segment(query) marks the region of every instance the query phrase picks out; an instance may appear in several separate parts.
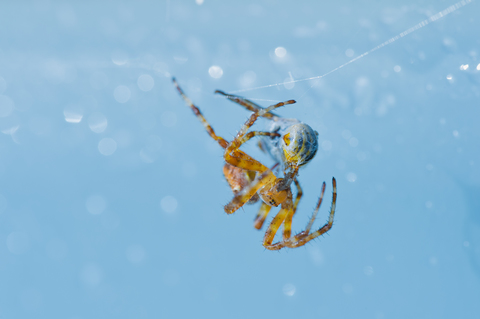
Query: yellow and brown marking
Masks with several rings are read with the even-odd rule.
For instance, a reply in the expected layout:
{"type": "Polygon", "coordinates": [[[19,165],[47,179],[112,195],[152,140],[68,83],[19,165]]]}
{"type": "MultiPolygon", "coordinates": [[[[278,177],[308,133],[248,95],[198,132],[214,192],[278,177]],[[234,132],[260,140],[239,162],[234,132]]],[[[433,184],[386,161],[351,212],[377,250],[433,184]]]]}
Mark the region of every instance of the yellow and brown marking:
{"type": "MultiPolygon", "coordinates": [[[[235,137],[233,141],[229,142],[217,135],[200,111],[184,93],[176,81],[172,79],[178,92],[205,128],[207,132],[224,150],[224,158],[226,162],[223,168],[224,175],[234,194],[234,198],[225,206],[225,212],[231,214],[244,205],[256,202],[261,197],[263,201],[254,221],[254,227],[260,230],[272,207],[280,205],[280,210],[273,219],[265,233],[263,245],[270,250],[278,250],[285,247],[294,248],[299,247],[327,232],[332,227],[335,213],[337,191],[335,178],[332,179],[333,195],[329,218],[326,224],[314,232],[310,233],[323,199],[326,186],[323,182],[321,193],[314,211],[305,230],[292,237],[291,235],[292,221],[303,193],[297,178],[299,167],[312,159],[317,151],[317,133],[308,126],[295,120],[282,119],[270,111],[282,106],[295,103],[294,99],[278,103],[267,108],[263,108],[246,99],[219,91],[215,92],[225,96],[232,101],[254,112],[243,125],[235,137]],[[284,169],[284,178],[277,178],[273,172],[278,163],[271,169],[239,149],[245,143],[256,136],[269,136],[273,139],[283,139],[284,144],[283,148],[284,158],[282,162],[284,169]],[[297,123],[285,126],[292,132],[283,133],[283,137],[277,132],[248,131],[259,117],[284,123],[297,123]],[[273,243],[276,235],[283,223],[283,235],[280,241],[273,243]],[[293,201],[291,186],[292,181],[296,185],[297,195],[293,201]]],[[[267,151],[262,147],[262,151],[267,151]]]]}

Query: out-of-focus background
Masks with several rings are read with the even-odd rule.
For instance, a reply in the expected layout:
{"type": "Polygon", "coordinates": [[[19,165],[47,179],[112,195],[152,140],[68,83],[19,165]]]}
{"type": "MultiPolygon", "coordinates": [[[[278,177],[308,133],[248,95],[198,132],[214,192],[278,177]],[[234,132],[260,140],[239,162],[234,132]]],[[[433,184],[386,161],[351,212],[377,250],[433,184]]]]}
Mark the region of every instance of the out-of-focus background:
{"type": "MultiPolygon", "coordinates": [[[[480,311],[480,44],[479,3],[473,2],[316,81],[297,81],[325,74],[454,4],[454,1],[412,0],[378,1],[167,1],[42,1],[2,2],[0,12],[0,281],[0,318],[295,318],[478,318],[480,311]],[[277,110],[279,115],[301,119],[318,131],[320,148],[314,160],[300,172],[299,180],[305,192],[293,225],[295,231],[303,230],[318,198],[323,180],[327,182],[326,199],[317,221],[318,228],[326,221],[331,198],[331,177],[336,176],[338,185],[337,215],[331,232],[299,249],[270,252],[262,247],[263,232],[252,228],[258,205],[247,206],[228,217],[222,207],[233,197],[222,174],[222,149],[212,140],[175,91],[170,78],[173,74],[219,134],[230,141],[250,112],[212,93],[217,89],[238,93],[265,106],[287,99],[296,99],[299,103],[277,110]]],[[[243,149],[270,167],[274,161],[257,149],[253,139],[243,149]]],[[[262,119],[254,128],[262,129],[265,124],[262,119]]]]}

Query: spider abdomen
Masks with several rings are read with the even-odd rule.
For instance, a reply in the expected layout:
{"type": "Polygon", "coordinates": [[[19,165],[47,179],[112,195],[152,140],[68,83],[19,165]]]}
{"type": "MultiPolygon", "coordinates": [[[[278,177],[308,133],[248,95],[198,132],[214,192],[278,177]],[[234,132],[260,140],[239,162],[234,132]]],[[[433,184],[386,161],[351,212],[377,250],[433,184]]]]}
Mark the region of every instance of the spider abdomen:
{"type": "Polygon", "coordinates": [[[285,130],[285,134],[281,138],[281,145],[285,159],[285,162],[300,166],[309,162],[316,154],[318,147],[318,141],[317,132],[312,129],[309,125],[302,123],[298,123],[293,125],[292,125],[285,130]]]}
{"type": "Polygon", "coordinates": [[[275,120],[269,121],[268,131],[278,133],[280,137],[263,137],[261,140],[262,149],[264,149],[272,156],[275,161],[285,165],[291,164],[297,166],[302,166],[309,162],[316,154],[318,147],[318,133],[311,128],[310,126],[295,119],[289,119],[279,118],[275,120]]]}

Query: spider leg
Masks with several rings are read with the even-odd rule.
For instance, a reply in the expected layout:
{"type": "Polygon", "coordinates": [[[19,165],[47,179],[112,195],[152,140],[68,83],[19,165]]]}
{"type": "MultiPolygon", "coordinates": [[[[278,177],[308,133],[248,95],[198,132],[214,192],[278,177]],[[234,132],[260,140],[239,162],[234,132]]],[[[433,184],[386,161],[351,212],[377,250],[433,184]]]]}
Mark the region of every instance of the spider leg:
{"type": "MultiPolygon", "coordinates": [[[[238,148],[228,153],[230,144],[225,152],[225,158],[226,162],[234,166],[247,170],[262,172],[266,171],[268,168],[242,151],[238,150],[238,148]]],[[[277,133],[257,131],[252,131],[245,134],[239,138],[240,146],[252,138],[256,136],[269,136],[276,137],[281,136],[277,133]]]]}
{"type": "Polygon", "coordinates": [[[261,229],[266,218],[272,207],[272,206],[269,205],[263,202],[262,202],[261,206],[255,218],[254,225],[255,228],[259,230],[261,229]]]}
{"type": "MultiPolygon", "coordinates": [[[[235,194],[234,198],[226,205],[225,205],[224,209],[227,214],[231,214],[237,210],[245,204],[254,196],[255,196],[258,190],[265,185],[266,185],[275,181],[276,177],[272,172],[272,171],[265,167],[266,170],[260,174],[255,181],[235,194]]],[[[262,164],[254,160],[254,161],[263,166],[262,164]]],[[[242,153],[247,156],[249,155],[242,153]]]]}
{"type": "Polygon", "coordinates": [[[263,115],[276,108],[286,105],[295,103],[294,99],[288,101],[279,103],[266,108],[252,114],[240,130],[233,141],[228,145],[225,151],[224,156],[226,162],[234,166],[247,170],[256,171],[262,173],[260,177],[253,183],[234,196],[231,202],[224,207],[226,213],[231,214],[248,202],[250,198],[256,194],[259,189],[265,185],[273,182],[276,178],[272,171],[264,165],[238,149],[244,143],[253,137],[258,135],[269,136],[278,136],[277,133],[264,132],[254,131],[247,133],[248,129],[254,124],[258,117],[263,115]]]}
{"type": "Polygon", "coordinates": [[[278,136],[277,133],[264,132],[254,131],[247,133],[248,129],[254,124],[258,117],[263,115],[276,108],[286,105],[296,103],[293,99],[288,101],[279,103],[253,113],[245,123],[237,134],[234,140],[227,145],[224,155],[224,157],[227,163],[248,170],[258,171],[263,173],[268,170],[268,168],[256,160],[239,150],[239,147],[248,140],[257,135],[278,136]]]}
{"type": "MultiPolygon", "coordinates": [[[[225,163],[223,170],[224,175],[230,187],[235,195],[244,188],[251,184],[255,180],[257,173],[254,171],[247,171],[229,164],[225,163]]],[[[248,200],[248,204],[252,204],[257,202],[260,198],[258,194],[256,194],[248,200]]]]}
{"type": "MultiPolygon", "coordinates": [[[[269,213],[272,207],[264,202],[262,200],[262,204],[255,218],[254,223],[254,227],[259,230],[261,229],[263,225],[265,220],[269,213]]],[[[276,163],[270,170],[273,172],[273,171],[279,164],[280,163],[276,163]]],[[[301,194],[301,189],[300,192],[301,194]]]]}
{"type": "MultiPolygon", "coordinates": [[[[318,230],[310,234],[309,235],[309,230],[302,232],[289,241],[285,243],[285,247],[286,246],[290,248],[294,248],[299,247],[304,245],[311,240],[315,239],[317,237],[322,235],[332,228],[333,223],[336,204],[337,191],[336,186],[336,182],[335,178],[332,179],[333,189],[332,204],[331,208],[328,222],[318,230]]],[[[309,223],[309,227],[312,224],[322,200],[323,194],[325,189],[322,186],[322,194],[314,214],[309,223]]]]}
{"type": "Polygon", "coordinates": [[[293,207],[292,212],[286,216],[284,224],[283,239],[283,241],[287,241],[290,240],[291,234],[292,219],[295,214],[296,213],[298,204],[303,194],[302,190],[299,183],[295,177],[294,182],[297,188],[297,193],[293,207]]]}
{"type": "Polygon", "coordinates": [[[243,144],[247,141],[256,136],[265,136],[276,137],[280,137],[280,134],[275,132],[271,132],[255,131],[251,131],[247,133],[241,138],[241,144],[243,144]]]}
{"type": "Polygon", "coordinates": [[[274,105],[269,106],[268,108],[262,109],[257,112],[252,113],[248,120],[246,121],[237,134],[235,138],[228,146],[225,153],[226,155],[234,150],[239,148],[247,140],[242,140],[242,138],[247,132],[250,127],[255,123],[258,118],[275,109],[276,108],[287,105],[296,103],[296,100],[289,100],[287,101],[278,103],[274,105]]]}
{"type": "MultiPolygon", "coordinates": [[[[181,95],[187,105],[189,106],[205,128],[210,136],[219,143],[222,148],[226,149],[229,144],[225,139],[215,134],[213,129],[200,111],[184,93],[174,77],[172,81],[180,95],[181,95]]],[[[258,171],[262,172],[268,169],[251,157],[240,150],[236,149],[231,154],[232,161],[238,160],[250,167],[249,171],[258,171]],[[258,167],[257,163],[262,166],[258,167]]],[[[224,165],[224,173],[227,181],[235,193],[238,183],[243,179],[242,172],[236,171],[237,170],[232,171],[230,167],[224,165]]],[[[246,201],[242,205],[238,206],[235,210],[242,206],[246,202],[250,201],[256,195],[256,190],[243,196],[242,199],[248,197],[246,201]]],[[[241,165],[236,165],[233,162],[232,164],[240,169],[242,169],[241,165]]],[[[260,135],[271,135],[272,133],[267,134],[257,134],[260,135]]],[[[251,139],[256,133],[250,135],[251,139]]],[[[235,197],[238,197],[238,191],[235,197]]],[[[240,187],[244,185],[238,185],[240,187]]]]}
{"type": "Polygon", "coordinates": [[[325,192],[326,184],[327,183],[323,182],[322,187],[321,194],[316,207],[304,232],[305,233],[308,235],[309,234],[317,215],[320,207],[323,200],[324,194],[325,192]]]}
{"type": "Polygon", "coordinates": [[[178,84],[175,78],[172,78],[172,81],[180,95],[181,95],[187,105],[191,108],[193,112],[204,126],[210,136],[219,143],[220,146],[225,149],[228,145],[227,141],[221,137],[216,135],[213,129],[204,117],[202,113],[200,112],[199,108],[195,106],[191,100],[185,95],[183,91],[178,84]]]}
{"type": "MultiPolygon", "coordinates": [[[[253,112],[257,112],[263,109],[265,109],[264,108],[253,102],[249,100],[242,97],[230,94],[228,94],[220,90],[216,90],[215,93],[220,94],[226,97],[233,102],[238,104],[253,112]]],[[[269,112],[269,113],[264,114],[263,117],[276,120],[276,119],[280,118],[279,116],[269,112]]]]}
{"type": "Polygon", "coordinates": [[[264,239],[263,245],[266,249],[273,250],[278,250],[285,247],[285,240],[272,244],[274,238],[278,230],[287,217],[289,215],[293,214],[293,210],[292,195],[290,191],[284,203],[282,203],[281,208],[278,214],[274,217],[267,230],[265,234],[264,239]]]}
{"type": "MultiPolygon", "coordinates": [[[[244,152],[240,150],[236,149],[229,154],[225,151],[225,159],[228,164],[246,171],[252,171],[260,173],[254,181],[247,186],[236,192],[234,197],[224,208],[225,212],[229,214],[233,213],[245,204],[249,202],[251,198],[255,196],[260,188],[275,181],[276,177],[270,169],[244,152]]],[[[255,132],[251,132],[252,134],[250,138],[256,135],[267,135],[274,134],[276,133],[255,132]]]]}
{"type": "Polygon", "coordinates": [[[294,182],[295,184],[297,189],[297,193],[296,198],[294,204],[294,214],[296,213],[297,207],[301,198],[303,195],[303,193],[302,188],[301,188],[299,183],[295,177],[294,182]]]}

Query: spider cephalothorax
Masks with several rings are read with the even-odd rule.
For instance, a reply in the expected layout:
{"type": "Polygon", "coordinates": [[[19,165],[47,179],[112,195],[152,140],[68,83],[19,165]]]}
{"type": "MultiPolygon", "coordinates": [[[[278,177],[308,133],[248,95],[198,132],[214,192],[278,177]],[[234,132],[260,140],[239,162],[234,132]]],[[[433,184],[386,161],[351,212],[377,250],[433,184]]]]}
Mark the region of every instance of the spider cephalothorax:
{"type": "Polygon", "coordinates": [[[265,234],[263,246],[271,250],[276,250],[286,247],[293,248],[301,246],[313,239],[325,233],[332,227],[336,202],[336,179],[332,178],[333,190],[332,204],[328,221],[324,226],[311,233],[310,231],[323,199],[326,185],[323,183],[321,194],[314,212],[305,230],[291,237],[291,229],[292,219],[302,195],[302,190],[297,180],[298,171],[300,167],[308,163],[316,154],[318,147],[318,133],[308,125],[295,119],[284,119],[270,112],[276,108],[295,103],[294,99],[278,103],[267,108],[263,108],[246,99],[220,91],[216,92],[241,105],[253,112],[237,134],[233,141],[229,142],[217,135],[200,111],[184,93],[174,78],[173,83],[187,104],[202,123],[211,137],[216,140],[224,150],[224,158],[226,162],[224,169],[225,176],[234,193],[234,197],[225,207],[225,212],[231,214],[244,205],[256,202],[262,198],[262,204],[253,224],[255,228],[260,229],[272,207],[281,206],[279,213],[274,217],[265,234]],[[260,136],[259,145],[261,149],[270,154],[277,163],[270,169],[244,152],[240,150],[240,146],[255,136],[260,136]],[[267,131],[248,131],[259,117],[267,118],[268,124],[267,131]],[[273,241],[278,230],[282,223],[284,228],[282,240],[275,243],[273,241]],[[277,177],[272,170],[278,166],[283,172],[284,177],[277,177]],[[297,192],[294,200],[291,188],[292,182],[296,185],[297,192]]]}

